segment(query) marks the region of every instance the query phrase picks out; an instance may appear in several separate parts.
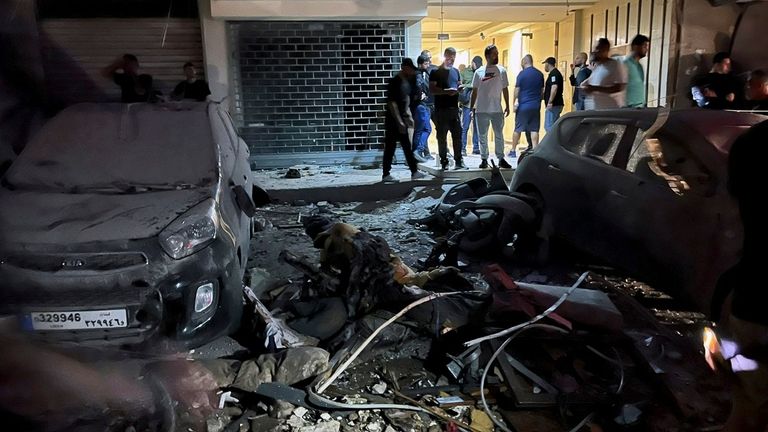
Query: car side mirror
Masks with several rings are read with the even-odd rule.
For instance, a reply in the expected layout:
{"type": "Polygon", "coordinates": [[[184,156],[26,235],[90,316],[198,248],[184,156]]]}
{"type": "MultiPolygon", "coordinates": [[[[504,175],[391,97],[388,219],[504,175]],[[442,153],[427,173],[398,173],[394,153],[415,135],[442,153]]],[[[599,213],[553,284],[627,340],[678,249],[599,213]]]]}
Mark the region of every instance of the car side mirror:
{"type": "Polygon", "coordinates": [[[253,217],[256,213],[256,207],[253,201],[246,191],[243,186],[239,185],[232,188],[235,195],[235,200],[240,209],[249,217],[253,217]]]}

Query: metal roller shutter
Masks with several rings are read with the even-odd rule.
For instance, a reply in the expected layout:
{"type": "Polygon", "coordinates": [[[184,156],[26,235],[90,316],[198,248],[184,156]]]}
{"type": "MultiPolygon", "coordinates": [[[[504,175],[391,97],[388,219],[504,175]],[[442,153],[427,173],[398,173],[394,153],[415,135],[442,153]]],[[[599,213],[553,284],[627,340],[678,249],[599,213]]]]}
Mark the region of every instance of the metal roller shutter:
{"type": "Polygon", "coordinates": [[[133,18],[129,19],[113,18],[84,18],[80,19],[47,19],[40,22],[40,35],[48,94],[54,99],[66,105],[86,101],[109,101],[119,100],[120,90],[112,81],[101,76],[101,70],[126,52],[137,56],[140,62],[141,73],[153,75],[155,88],[168,96],[176,84],[183,79],[182,65],[189,61],[197,66],[200,74],[203,70],[203,53],[199,20],[187,18],[133,18]]]}

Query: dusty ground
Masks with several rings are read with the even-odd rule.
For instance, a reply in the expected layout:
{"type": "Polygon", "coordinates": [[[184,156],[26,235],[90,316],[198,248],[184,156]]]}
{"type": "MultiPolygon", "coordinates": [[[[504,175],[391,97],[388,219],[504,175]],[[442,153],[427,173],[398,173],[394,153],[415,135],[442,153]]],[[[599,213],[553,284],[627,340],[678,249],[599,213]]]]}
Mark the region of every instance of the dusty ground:
{"type": "MultiPolygon", "coordinates": [[[[501,262],[506,271],[516,280],[569,286],[581,272],[588,270],[592,273],[586,286],[607,291],[626,318],[626,334],[645,350],[655,369],[647,372],[641,359],[633,358],[623,348],[621,356],[628,363],[622,396],[614,401],[613,411],[623,412],[620,404],[635,404],[643,413],[642,420],[631,426],[619,426],[609,418],[600,419],[605,430],[704,430],[717,427],[727,415],[727,402],[718,381],[710,379],[698,350],[700,333],[704,322],[703,315],[682,310],[671,297],[612,269],[594,264],[580,255],[563,250],[554,262],[545,268],[535,269],[508,262],[501,262]],[[637,312],[638,303],[644,305],[641,312],[637,312]]],[[[435,242],[432,233],[407,224],[406,219],[428,215],[428,209],[442,193],[442,189],[433,186],[419,188],[404,200],[355,203],[320,202],[303,205],[274,205],[260,209],[259,216],[268,227],[254,237],[250,265],[273,276],[299,282],[303,276],[293,268],[277,260],[280,251],[287,249],[297,254],[316,258],[318,253],[298,223],[302,217],[319,212],[365,229],[384,238],[406,264],[415,265],[428,254],[435,242]]],[[[428,370],[429,341],[416,337],[413,342],[399,345],[396,350],[389,348],[373,349],[366,361],[354,367],[332,389],[332,394],[364,396],[371,401],[374,386],[389,383],[389,393],[393,384],[381,371],[398,370],[397,381],[422,386],[445,384],[444,378],[428,370]]],[[[518,430],[560,431],[573,426],[585,411],[576,407],[562,411],[567,404],[557,409],[520,410],[507,406],[500,410],[501,416],[518,430]]],[[[497,260],[494,256],[478,257],[459,256],[465,275],[480,288],[488,287],[479,272],[486,265],[497,260]]],[[[381,430],[398,422],[383,418],[381,413],[370,413],[369,431],[381,430]]],[[[340,417],[342,431],[363,430],[365,423],[340,417]]],[[[424,430],[437,424],[427,416],[423,416],[414,430],[424,430]]],[[[617,373],[608,372],[614,383],[596,381],[603,389],[614,388],[617,373]]],[[[309,414],[303,424],[321,424],[325,421],[309,414]]],[[[460,408],[456,418],[469,418],[469,411],[460,408]]],[[[602,362],[599,368],[612,368],[616,366],[602,362]]],[[[518,349],[526,349],[524,343],[518,349]]]]}

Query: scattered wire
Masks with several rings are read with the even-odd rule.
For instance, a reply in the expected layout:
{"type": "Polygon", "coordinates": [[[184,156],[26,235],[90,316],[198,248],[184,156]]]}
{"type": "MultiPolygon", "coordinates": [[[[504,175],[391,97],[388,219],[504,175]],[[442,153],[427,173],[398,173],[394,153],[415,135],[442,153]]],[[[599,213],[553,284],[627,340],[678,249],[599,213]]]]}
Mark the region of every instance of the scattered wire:
{"type": "Polygon", "coordinates": [[[540,314],[528,321],[514,326],[502,331],[486,336],[478,338],[465,342],[465,346],[469,347],[477,344],[504,336],[515,332],[539,321],[555,311],[567,298],[586,278],[589,272],[584,272],[574,284],[551,306],[546,310],[540,314]]]}
{"type": "Polygon", "coordinates": [[[473,293],[478,291],[455,291],[457,292],[439,293],[434,293],[415,301],[408,305],[395,315],[381,325],[364,341],[360,345],[343,364],[338,367],[328,380],[327,380],[318,388],[317,393],[322,394],[349,366],[375,338],[383,329],[390,325],[409,311],[414,308],[424,303],[426,303],[441,297],[451,296],[452,295],[473,293]]]}

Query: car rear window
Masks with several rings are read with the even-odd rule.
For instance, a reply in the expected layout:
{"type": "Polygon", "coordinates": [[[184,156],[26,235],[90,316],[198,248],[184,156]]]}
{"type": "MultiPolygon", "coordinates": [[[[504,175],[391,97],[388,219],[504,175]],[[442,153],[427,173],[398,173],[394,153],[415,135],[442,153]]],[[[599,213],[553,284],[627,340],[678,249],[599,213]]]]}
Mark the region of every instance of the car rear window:
{"type": "Polygon", "coordinates": [[[6,179],[16,187],[59,188],[73,188],[112,184],[163,185],[175,185],[179,184],[201,186],[212,184],[216,178],[218,158],[205,106],[188,109],[154,107],[149,105],[101,104],[88,104],[70,108],[53,118],[27,146],[7,173],[6,179]]]}

